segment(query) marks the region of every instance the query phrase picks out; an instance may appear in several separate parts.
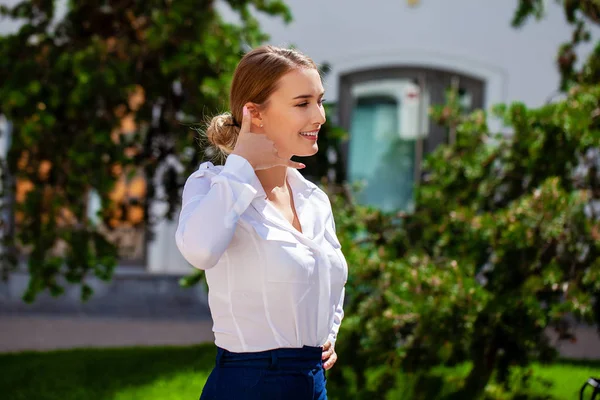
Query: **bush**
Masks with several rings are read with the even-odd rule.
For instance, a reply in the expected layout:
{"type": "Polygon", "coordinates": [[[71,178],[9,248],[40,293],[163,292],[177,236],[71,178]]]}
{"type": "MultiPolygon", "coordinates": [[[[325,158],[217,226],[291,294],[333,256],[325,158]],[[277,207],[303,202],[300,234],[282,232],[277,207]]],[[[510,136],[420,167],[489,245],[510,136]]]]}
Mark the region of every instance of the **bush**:
{"type": "MultiPolygon", "coordinates": [[[[487,127],[487,116],[481,110],[465,116],[461,113],[455,96],[451,94],[446,105],[434,112],[434,117],[456,130],[456,143],[438,148],[425,163],[426,178],[417,191],[416,211],[412,215],[389,214],[354,204],[347,192],[331,189],[338,231],[350,268],[346,314],[337,348],[341,360],[339,368],[330,374],[332,386],[344,382],[349,398],[379,398],[397,385],[396,374],[398,370],[426,376],[434,366],[471,362],[472,368],[457,386],[456,398],[478,398],[492,380],[503,390],[509,390],[512,367],[525,366],[534,360],[551,361],[556,354],[545,333],[550,326],[558,332],[561,339],[572,339],[569,323],[571,317],[593,323],[600,317],[600,195],[600,86],[571,88],[565,100],[536,109],[529,109],[522,104],[497,107],[495,111],[512,133],[491,135],[487,127]]],[[[527,385],[528,375],[521,380],[527,385]]]]}

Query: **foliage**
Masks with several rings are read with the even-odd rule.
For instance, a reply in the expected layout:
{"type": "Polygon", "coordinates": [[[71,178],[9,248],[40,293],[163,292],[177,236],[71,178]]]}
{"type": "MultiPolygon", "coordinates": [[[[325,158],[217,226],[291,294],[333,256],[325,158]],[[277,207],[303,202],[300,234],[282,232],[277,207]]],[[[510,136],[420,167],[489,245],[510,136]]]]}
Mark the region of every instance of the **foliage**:
{"type": "MultiPolygon", "coordinates": [[[[527,367],[533,361],[547,362],[557,355],[546,333],[553,328],[561,340],[576,340],[570,327],[574,320],[592,323],[600,321],[600,89],[597,67],[600,53],[593,51],[580,71],[571,64],[561,64],[564,100],[533,110],[520,103],[496,106],[493,114],[503,120],[507,134],[489,133],[486,113],[480,110],[464,116],[456,93],[449,92],[446,105],[433,108],[433,118],[457,133],[455,142],[439,148],[425,161],[425,179],[416,192],[416,208],[413,214],[388,214],[354,204],[348,191],[330,188],[335,204],[337,226],[351,269],[345,319],[337,346],[342,368],[329,375],[332,384],[356,398],[371,398],[409,388],[409,398],[527,398],[533,375],[527,367]],[[433,371],[441,365],[453,366],[468,360],[471,367],[467,375],[444,378],[454,387],[453,393],[441,392],[441,384],[433,371]],[[414,379],[398,383],[398,370],[412,375],[414,379]]],[[[572,48],[587,37],[584,20],[598,23],[597,4],[583,1],[564,1],[567,18],[577,25],[572,48]]],[[[520,1],[513,24],[520,27],[529,15],[543,16],[542,1],[520,1]]]]}
{"type": "Polygon", "coordinates": [[[3,161],[3,187],[7,195],[14,194],[17,180],[23,189],[16,201],[2,204],[17,221],[3,221],[2,276],[6,279],[25,253],[31,278],[25,300],[32,301],[37,293],[47,289],[54,295],[62,294],[65,281],[81,285],[83,299],[93,292],[86,281],[90,275],[109,280],[117,261],[117,246],[107,238],[117,225],[124,223],[134,227],[147,227],[150,238],[152,224],[164,216],[172,217],[179,202],[183,176],[188,176],[205,155],[198,149],[196,132],[186,127],[225,108],[231,75],[242,53],[265,40],[254,15],[260,12],[290,20],[289,9],[279,0],[227,0],[227,4],[240,19],[239,25],[228,23],[220,16],[213,1],[100,1],[70,2],[65,17],[55,20],[55,2],[51,0],[28,0],[11,7],[0,5],[0,14],[22,23],[17,32],[0,37],[0,110],[13,124],[12,144],[7,159],[3,161]],[[145,194],[117,201],[112,197],[116,181],[122,177],[141,174],[146,181],[145,194]],[[89,197],[96,195],[102,200],[99,212],[89,208],[89,197]],[[156,212],[162,206],[167,212],[156,212]]]}
{"type": "Polygon", "coordinates": [[[347,313],[338,344],[346,370],[333,375],[332,380],[353,377],[366,397],[389,390],[395,385],[394,371],[424,372],[437,365],[450,365],[469,360],[473,367],[464,384],[459,398],[473,398],[484,390],[493,374],[500,385],[508,386],[512,366],[527,366],[533,360],[549,361],[556,355],[545,333],[548,327],[554,328],[562,339],[572,339],[568,316],[589,322],[599,320],[600,265],[600,86],[573,87],[566,100],[537,109],[529,109],[521,103],[497,107],[496,112],[513,131],[512,135],[492,135],[487,128],[485,115],[481,110],[466,116],[461,114],[456,96],[450,95],[448,104],[434,112],[434,118],[456,127],[457,139],[454,144],[438,148],[426,162],[426,179],[418,189],[415,213],[410,215],[386,214],[353,204],[343,195],[337,196],[335,204],[337,226],[351,268],[347,313]]]}
{"type": "MultiPolygon", "coordinates": [[[[571,40],[560,46],[556,60],[561,76],[561,89],[565,90],[576,84],[595,84],[600,82],[600,42],[596,43],[595,48],[584,62],[578,65],[577,54],[577,47],[586,42],[590,41],[592,37],[589,25],[600,25],[600,0],[555,0],[555,2],[562,5],[568,23],[573,26],[573,32],[571,40]]],[[[546,4],[546,0],[519,0],[517,9],[512,22],[513,26],[520,27],[532,16],[539,20],[543,18],[546,4]]]]}

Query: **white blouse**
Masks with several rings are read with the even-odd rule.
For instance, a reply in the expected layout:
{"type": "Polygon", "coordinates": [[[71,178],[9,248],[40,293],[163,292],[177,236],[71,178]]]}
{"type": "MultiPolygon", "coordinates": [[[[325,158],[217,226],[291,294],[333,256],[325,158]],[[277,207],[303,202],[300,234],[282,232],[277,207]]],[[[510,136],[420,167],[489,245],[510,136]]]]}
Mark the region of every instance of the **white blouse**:
{"type": "Polygon", "coordinates": [[[348,268],[337,239],[330,201],[324,192],[294,169],[289,167],[287,175],[302,232],[297,231],[266,198],[266,194],[251,165],[242,157],[230,154],[224,166],[214,166],[211,162],[204,163],[188,179],[184,187],[182,205],[176,237],[177,245],[183,256],[195,267],[206,271],[206,277],[209,288],[209,304],[212,316],[216,345],[233,352],[255,352],[284,347],[321,346],[328,340],[334,343],[344,314],[343,304],[348,268]]]}

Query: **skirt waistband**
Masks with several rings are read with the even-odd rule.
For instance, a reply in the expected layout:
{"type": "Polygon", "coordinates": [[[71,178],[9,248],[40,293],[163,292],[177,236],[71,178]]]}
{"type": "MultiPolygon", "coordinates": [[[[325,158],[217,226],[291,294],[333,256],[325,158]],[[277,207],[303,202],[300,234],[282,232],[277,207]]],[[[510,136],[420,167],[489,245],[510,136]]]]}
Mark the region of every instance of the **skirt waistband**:
{"type": "Polygon", "coordinates": [[[253,352],[235,353],[219,347],[217,347],[217,365],[229,365],[234,364],[242,366],[271,367],[286,365],[311,368],[322,364],[322,347],[317,347],[305,346],[301,348],[279,348],[265,351],[253,352]]]}

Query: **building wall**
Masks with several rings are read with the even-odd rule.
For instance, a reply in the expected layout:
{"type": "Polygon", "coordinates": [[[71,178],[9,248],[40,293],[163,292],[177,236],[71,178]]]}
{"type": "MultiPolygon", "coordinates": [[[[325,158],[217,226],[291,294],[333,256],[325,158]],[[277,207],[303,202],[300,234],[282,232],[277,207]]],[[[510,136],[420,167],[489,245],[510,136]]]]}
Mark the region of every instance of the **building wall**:
{"type": "MultiPolygon", "coordinates": [[[[451,69],[486,80],[488,84],[486,106],[501,102],[522,101],[531,106],[541,106],[555,91],[560,80],[554,61],[559,45],[571,37],[571,27],[565,22],[563,10],[552,1],[548,2],[546,18],[539,22],[531,21],[522,29],[515,29],[509,26],[518,1],[496,0],[420,0],[417,6],[409,7],[406,0],[355,1],[351,0],[287,0],[295,20],[287,26],[278,19],[260,17],[261,25],[271,36],[271,43],[277,45],[294,45],[320,63],[328,62],[333,69],[327,80],[327,100],[336,101],[339,74],[366,67],[380,68],[386,66],[414,66],[451,69]]],[[[596,29],[593,34],[599,38],[600,30],[596,29]]]]}

